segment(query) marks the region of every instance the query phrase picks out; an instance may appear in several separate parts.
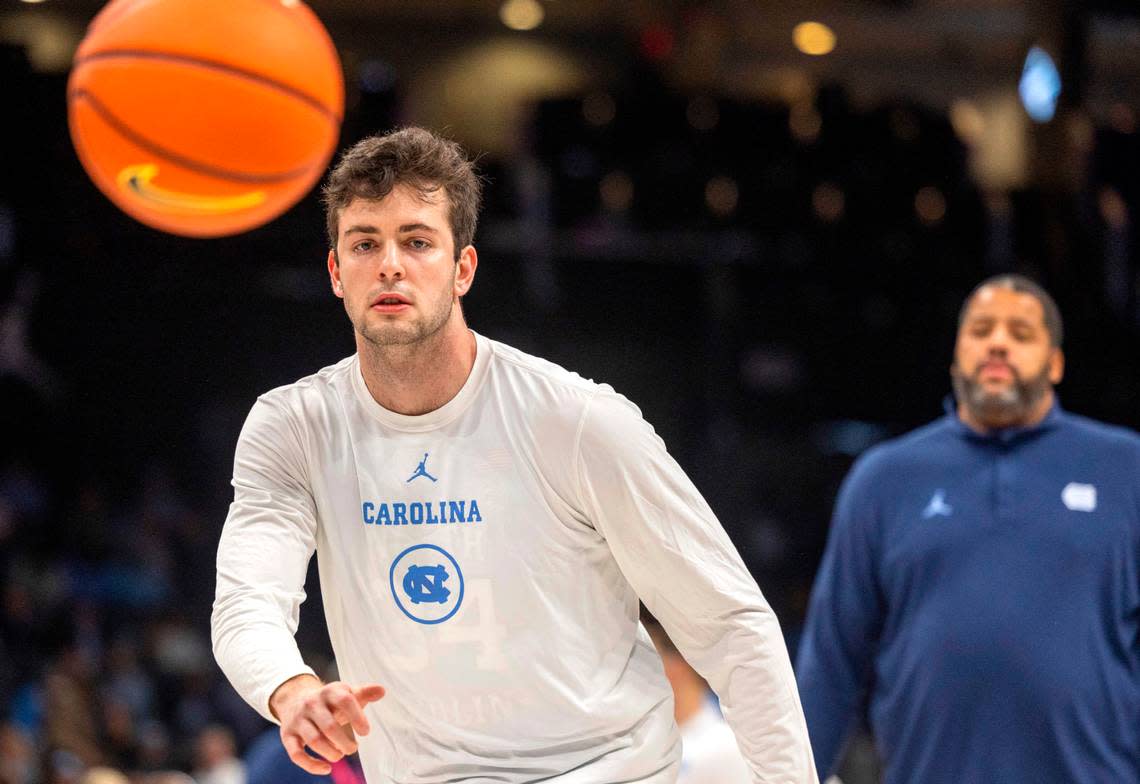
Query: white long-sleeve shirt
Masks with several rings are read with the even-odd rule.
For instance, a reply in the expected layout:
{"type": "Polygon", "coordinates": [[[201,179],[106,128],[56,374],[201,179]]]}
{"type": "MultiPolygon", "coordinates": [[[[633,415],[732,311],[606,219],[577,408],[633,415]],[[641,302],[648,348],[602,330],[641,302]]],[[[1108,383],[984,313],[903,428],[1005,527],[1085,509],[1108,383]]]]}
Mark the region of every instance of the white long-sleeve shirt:
{"type": "Polygon", "coordinates": [[[291,676],[308,671],[294,641],[307,563],[316,550],[326,619],[341,678],[350,683],[379,682],[388,695],[365,709],[373,730],[358,742],[366,775],[373,784],[558,781],[562,784],[674,781],[681,751],[669,687],[650,639],[638,622],[639,595],[691,663],[715,689],[758,783],[813,784],[817,781],[790,663],[776,618],[713,513],[634,406],[614,390],[479,335],[470,378],[451,402],[421,417],[388,412],[370,397],[356,355],[257,399],[236,446],[234,498],[220,541],[213,635],[216,659],[239,693],[268,719],[271,692],[291,676]]]}

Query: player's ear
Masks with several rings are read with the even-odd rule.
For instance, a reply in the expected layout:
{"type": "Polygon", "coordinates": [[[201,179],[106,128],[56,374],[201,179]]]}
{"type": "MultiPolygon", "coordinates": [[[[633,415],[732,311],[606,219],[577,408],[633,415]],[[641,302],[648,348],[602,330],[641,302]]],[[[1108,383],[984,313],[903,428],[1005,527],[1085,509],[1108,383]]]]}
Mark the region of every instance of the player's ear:
{"type": "Polygon", "coordinates": [[[1060,347],[1055,347],[1049,359],[1049,379],[1052,385],[1056,385],[1060,383],[1064,374],[1065,361],[1063,352],[1060,347]]]}
{"type": "Polygon", "coordinates": [[[335,249],[330,249],[328,255],[327,263],[331,286],[333,291],[336,296],[343,298],[343,285],[340,277],[339,262],[335,249]]]}
{"type": "Polygon", "coordinates": [[[456,297],[463,297],[471,288],[478,262],[477,253],[473,245],[467,245],[460,253],[456,261],[457,269],[455,278],[454,291],[456,297]]]}

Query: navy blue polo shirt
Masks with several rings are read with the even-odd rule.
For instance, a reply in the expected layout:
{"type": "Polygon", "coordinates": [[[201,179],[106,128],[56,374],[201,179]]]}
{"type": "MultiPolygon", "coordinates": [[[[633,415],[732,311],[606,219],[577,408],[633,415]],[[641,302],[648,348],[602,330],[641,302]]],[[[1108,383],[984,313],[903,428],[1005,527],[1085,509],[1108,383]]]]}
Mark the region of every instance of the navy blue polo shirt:
{"type": "Polygon", "coordinates": [[[951,406],[943,419],[868,451],[856,461],[839,494],[825,556],[815,581],[796,673],[820,774],[831,773],[853,721],[865,704],[889,784],[991,782],[1006,784],[1104,784],[1140,780],[1140,436],[1065,412],[1056,404],[1039,425],[980,435],[962,423],[951,406]]]}

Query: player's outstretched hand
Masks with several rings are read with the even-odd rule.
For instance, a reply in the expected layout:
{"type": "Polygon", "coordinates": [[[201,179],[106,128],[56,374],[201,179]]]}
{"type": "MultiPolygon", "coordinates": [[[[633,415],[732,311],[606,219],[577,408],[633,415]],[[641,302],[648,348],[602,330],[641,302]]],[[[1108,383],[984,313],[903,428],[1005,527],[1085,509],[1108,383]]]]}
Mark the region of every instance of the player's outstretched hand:
{"type": "Polygon", "coordinates": [[[280,722],[280,736],[291,761],[314,776],[331,773],[331,763],[358,750],[354,735],[367,735],[371,728],[363,711],[363,707],[384,697],[385,689],[376,683],[355,687],[340,681],[323,684],[312,675],[301,675],[287,681],[276,690],[270,700],[270,709],[280,722]],[[305,752],[306,746],[324,759],[316,758],[305,752]]]}

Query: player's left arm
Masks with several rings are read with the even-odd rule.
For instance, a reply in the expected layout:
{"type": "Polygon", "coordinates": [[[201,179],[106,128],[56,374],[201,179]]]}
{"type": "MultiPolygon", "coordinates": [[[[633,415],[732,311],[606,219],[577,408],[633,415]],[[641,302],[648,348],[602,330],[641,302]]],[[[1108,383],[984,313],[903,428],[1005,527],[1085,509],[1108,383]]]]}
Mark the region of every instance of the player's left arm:
{"type": "Polygon", "coordinates": [[[816,784],[818,780],[788,652],[776,617],[713,512],[634,405],[620,396],[604,390],[593,398],[584,412],[576,445],[577,482],[583,510],[604,537],[627,580],[664,627],[687,660],[713,687],[757,782],[816,784]]]}

